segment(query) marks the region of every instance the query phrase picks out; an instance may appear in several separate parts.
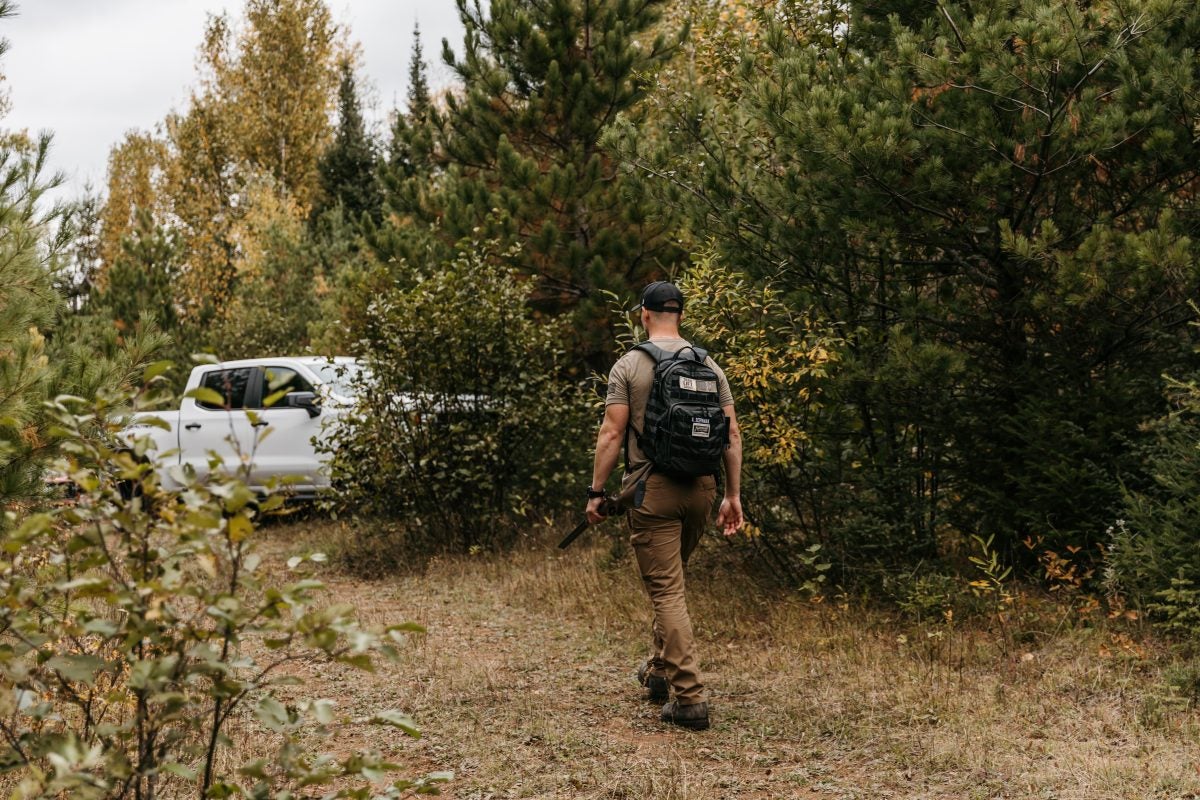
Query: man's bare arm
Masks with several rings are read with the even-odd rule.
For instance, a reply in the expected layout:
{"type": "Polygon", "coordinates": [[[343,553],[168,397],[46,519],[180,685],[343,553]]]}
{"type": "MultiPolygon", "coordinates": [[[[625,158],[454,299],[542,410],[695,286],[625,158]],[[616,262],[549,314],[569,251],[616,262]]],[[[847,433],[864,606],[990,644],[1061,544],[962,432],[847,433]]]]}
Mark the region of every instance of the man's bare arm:
{"type": "Polygon", "coordinates": [[[729,419],[730,426],[729,435],[729,444],[722,455],[725,469],[725,493],[717,518],[717,523],[727,537],[733,534],[742,527],[744,519],[740,498],[740,474],[742,462],[742,441],[733,404],[723,407],[723,411],[729,419]]]}
{"type": "MultiPolygon", "coordinates": [[[[607,481],[618,461],[629,418],[629,406],[621,404],[611,404],[606,406],[604,419],[597,437],[591,486],[594,490],[600,490],[607,481]]],[[[588,503],[587,514],[590,521],[596,523],[604,518],[597,512],[602,499],[594,498],[588,503]]]]}

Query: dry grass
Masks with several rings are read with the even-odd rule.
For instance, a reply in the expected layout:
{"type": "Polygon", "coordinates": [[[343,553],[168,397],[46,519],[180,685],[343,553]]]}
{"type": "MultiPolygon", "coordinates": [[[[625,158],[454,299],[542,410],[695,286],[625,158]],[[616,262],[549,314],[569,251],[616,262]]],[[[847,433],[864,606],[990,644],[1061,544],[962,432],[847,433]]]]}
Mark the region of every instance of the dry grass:
{"type": "MultiPolygon", "coordinates": [[[[365,745],[381,748],[415,774],[445,768],[457,774],[443,794],[463,800],[512,797],[708,799],[713,798],[1173,798],[1200,796],[1200,716],[1165,701],[1166,652],[1104,625],[1061,625],[1060,610],[1048,606],[1025,623],[1025,646],[986,630],[985,624],[916,627],[888,619],[883,613],[764,594],[720,563],[720,542],[707,542],[691,571],[689,591],[701,659],[710,688],[714,727],[700,734],[665,727],[632,679],[648,638],[649,610],[629,559],[612,560],[606,538],[596,537],[562,554],[550,539],[507,556],[438,560],[421,573],[367,582],[331,571],[325,578],[337,600],[354,603],[368,621],[419,621],[429,629],[394,663],[371,676],[338,667],[302,666],[306,694],[335,698],[345,716],[358,719],[378,707],[399,707],[419,720],[425,736],[419,741],[354,723],[333,743],[335,751],[365,745]]],[[[271,556],[281,557],[331,533],[312,523],[266,529],[271,556]]],[[[249,743],[259,734],[247,727],[236,738],[249,743]]]]}

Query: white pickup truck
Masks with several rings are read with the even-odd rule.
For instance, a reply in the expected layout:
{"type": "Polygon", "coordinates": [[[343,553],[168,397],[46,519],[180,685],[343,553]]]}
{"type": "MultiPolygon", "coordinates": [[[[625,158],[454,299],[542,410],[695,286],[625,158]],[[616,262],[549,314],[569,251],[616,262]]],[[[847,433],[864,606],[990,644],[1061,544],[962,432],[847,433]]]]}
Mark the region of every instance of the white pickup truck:
{"type": "Polygon", "coordinates": [[[353,405],[352,382],[362,369],[353,358],[283,357],[249,359],[196,366],[191,372],[179,410],[137,414],[124,434],[128,441],[149,435],[156,447],[149,453],[165,488],[180,488],[179,470],[189,468],[201,479],[209,474],[213,453],[221,458],[222,470],[231,473],[246,467],[250,488],[261,491],[277,479],[286,479],[289,492],[308,497],[329,486],[327,464],[330,454],[316,444],[327,440],[338,419],[353,405]],[[169,424],[169,430],[145,422],[152,416],[169,424]],[[199,396],[185,396],[200,388],[199,396]]]}

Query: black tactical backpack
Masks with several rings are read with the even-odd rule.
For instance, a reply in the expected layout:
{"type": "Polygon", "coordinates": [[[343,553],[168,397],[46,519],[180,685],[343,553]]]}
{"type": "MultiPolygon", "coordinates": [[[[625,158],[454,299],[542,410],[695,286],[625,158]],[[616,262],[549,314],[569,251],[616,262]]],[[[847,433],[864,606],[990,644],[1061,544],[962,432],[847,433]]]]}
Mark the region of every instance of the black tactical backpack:
{"type": "Polygon", "coordinates": [[[729,438],[729,421],[721,408],[717,372],[705,363],[707,351],[688,345],[673,354],[649,342],[644,342],[634,347],[655,359],[654,377],[646,408],[643,431],[634,430],[640,449],[654,465],[655,471],[679,477],[694,477],[718,474],[729,438]]]}

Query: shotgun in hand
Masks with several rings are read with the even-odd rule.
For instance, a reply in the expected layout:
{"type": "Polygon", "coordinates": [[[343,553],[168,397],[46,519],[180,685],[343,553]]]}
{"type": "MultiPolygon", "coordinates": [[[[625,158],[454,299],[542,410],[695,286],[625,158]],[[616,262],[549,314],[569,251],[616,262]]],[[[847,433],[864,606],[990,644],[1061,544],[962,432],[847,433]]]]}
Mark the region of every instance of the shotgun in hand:
{"type": "MultiPolygon", "coordinates": [[[[599,513],[606,518],[618,515],[627,510],[640,507],[644,498],[645,490],[645,480],[638,480],[630,484],[630,490],[623,491],[618,495],[605,495],[600,504],[599,513]]],[[[585,515],[583,520],[560,542],[558,547],[563,550],[579,537],[591,524],[585,515]]]]}

